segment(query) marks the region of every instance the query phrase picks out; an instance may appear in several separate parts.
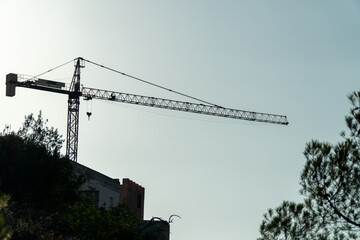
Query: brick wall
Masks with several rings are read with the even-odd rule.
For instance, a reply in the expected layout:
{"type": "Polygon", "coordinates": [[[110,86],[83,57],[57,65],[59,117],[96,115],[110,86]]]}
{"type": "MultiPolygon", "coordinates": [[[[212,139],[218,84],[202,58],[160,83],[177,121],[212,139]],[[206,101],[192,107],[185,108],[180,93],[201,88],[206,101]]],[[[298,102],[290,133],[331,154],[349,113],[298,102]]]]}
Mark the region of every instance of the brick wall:
{"type": "Polygon", "coordinates": [[[145,190],[143,187],[127,178],[123,178],[123,182],[120,186],[119,202],[123,202],[128,204],[130,208],[134,211],[141,221],[144,217],[144,202],[145,190]]]}

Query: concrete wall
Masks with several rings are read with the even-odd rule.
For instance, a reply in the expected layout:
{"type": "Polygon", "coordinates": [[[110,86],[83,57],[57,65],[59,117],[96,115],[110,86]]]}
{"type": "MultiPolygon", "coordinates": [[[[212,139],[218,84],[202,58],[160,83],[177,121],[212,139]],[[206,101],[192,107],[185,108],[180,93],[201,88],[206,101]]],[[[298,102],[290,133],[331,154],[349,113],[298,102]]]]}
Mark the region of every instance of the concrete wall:
{"type": "Polygon", "coordinates": [[[119,203],[120,185],[119,179],[113,179],[109,177],[87,167],[75,162],[71,162],[74,168],[76,173],[84,174],[87,176],[88,180],[81,186],[80,190],[90,197],[92,197],[94,201],[98,207],[104,207],[107,209],[112,206],[116,206],[119,203]]]}
{"type": "Polygon", "coordinates": [[[135,212],[139,219],[139,220],[143,220],[144,214],[144,204],[145,190],[143,187],[127,178],[123,178],[123,182],[121,185],[119,179],[114,179],[107,176],[87,167],[80,164],[76,162],[71,162],[77,174],[83,174],[87,176],[87,180],[80,188],[80,190],[93,199],[97,206],[100,207],[104,206],[107,209],[120,203],[123,202],[129,205],[130,209],[135,212]]]}

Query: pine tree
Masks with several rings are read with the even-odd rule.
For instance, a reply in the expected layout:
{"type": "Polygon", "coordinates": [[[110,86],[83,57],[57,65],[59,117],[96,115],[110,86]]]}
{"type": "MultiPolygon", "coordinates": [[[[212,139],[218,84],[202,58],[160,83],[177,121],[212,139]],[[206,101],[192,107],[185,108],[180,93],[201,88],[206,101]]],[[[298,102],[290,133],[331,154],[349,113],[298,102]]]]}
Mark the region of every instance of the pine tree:
{"type": "Polygon", "coordinates": [[[360,137],[360,92],[354,92],[348,96],[351,103],[350,115],[345,117],[346,122],[349,132],[348,136],[345,132],[340,133],[344,140],[334,145],[329,143],[313,140],[306,144],[304,154],[306,161],[304,168],[301,174],[301,187],[300,192],[304,197],[304,203],[297,204],[295,203],[285,202],[275,210],[271,209],[264,215],[264,219],[260,227],[261,240],[278,240],[317,239],[321,240],[330,239],[334,240],[341,239],[360,239],[360,147],[359,143],[360,137]]]}

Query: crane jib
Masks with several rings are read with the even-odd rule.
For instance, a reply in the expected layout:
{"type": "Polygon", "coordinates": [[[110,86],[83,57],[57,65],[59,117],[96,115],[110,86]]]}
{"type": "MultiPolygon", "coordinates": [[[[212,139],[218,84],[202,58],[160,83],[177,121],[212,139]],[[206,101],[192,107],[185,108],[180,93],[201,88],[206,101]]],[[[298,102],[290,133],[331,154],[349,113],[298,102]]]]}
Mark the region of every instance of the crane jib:
{"type": "Polygon", "coordinates": [[[215,116],[229,118],[237,119],[260,122],[272,123],[286,125],[288,124],[287,117],[282,115],[271,114],[233,109],[221,107],[213,105],[209,105],[186,102],[175,100],[166,99],[132,94],[110,91],[98,89],[83,87],[82,90],[82,96],[86,98],[108,100],[126,103],[160,108],[202,114],[215,116]]]}

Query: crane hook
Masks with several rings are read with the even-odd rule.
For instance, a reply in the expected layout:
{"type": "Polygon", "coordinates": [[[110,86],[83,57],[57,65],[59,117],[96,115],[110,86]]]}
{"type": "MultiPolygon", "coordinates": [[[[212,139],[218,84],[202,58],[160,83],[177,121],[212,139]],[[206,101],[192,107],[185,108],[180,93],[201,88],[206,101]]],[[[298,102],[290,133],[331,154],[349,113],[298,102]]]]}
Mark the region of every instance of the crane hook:
{"type": "Polygon", "coordinates": [[[88,117],[88,119],[89,121],[92,114],[91,112],[86,112],[86,113],[88,117]]]}
{"type": "Polygon", "coordinates": [[[87,111],[86,113],[88,117],[88,119],[89,121],[92,114],[92,97],[85,97],[87,98],[83,99],[87,101],[87,111]],[[90,107],[89,105],[89,101],[91,101],[90,103],[90,107]]]}

